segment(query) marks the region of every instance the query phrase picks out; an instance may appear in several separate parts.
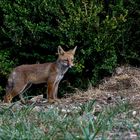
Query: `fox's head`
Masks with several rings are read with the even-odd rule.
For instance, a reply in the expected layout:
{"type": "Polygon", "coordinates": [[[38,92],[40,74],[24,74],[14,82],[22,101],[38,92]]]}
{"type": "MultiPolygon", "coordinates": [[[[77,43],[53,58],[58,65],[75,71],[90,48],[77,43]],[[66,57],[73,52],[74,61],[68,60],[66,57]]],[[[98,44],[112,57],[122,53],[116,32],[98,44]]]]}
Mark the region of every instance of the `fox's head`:
{"type": "Polygon", "coordinates": [[[75,65],[74,64],[73,62],[74,60],[74,55],[77,48],[77,46],[73,49],[68,51],[64,51],[61,46],[58,46],[58,56],[59,54],[58,60],[60,64],[66,67],[70,68],[75,65]]]}

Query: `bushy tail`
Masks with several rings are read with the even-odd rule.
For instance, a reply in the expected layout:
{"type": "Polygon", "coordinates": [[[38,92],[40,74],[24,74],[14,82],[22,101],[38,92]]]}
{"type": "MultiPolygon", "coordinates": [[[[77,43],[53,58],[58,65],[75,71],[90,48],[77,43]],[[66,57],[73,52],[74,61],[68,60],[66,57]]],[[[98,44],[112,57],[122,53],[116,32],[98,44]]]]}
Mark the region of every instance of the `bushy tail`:
{"type": "Polygon", "coordinates": [[[15,79],[16,73],[15,72],[11,73],[11,74],[8,79],[8,82],[6,86],[6,93],[3,98],[4,100],[3,99],[4,103],[10,103],[13,97],[13,95],[12,95],[15,84],[15,79]]]}
{"type": "Polygon", "coordinates": [[[14,86],[15,77],[14,77],[13,73],[9,76],[8,81],[8,82],[6,86],[6,93],[8,93],[12,91],[14,86]]]}

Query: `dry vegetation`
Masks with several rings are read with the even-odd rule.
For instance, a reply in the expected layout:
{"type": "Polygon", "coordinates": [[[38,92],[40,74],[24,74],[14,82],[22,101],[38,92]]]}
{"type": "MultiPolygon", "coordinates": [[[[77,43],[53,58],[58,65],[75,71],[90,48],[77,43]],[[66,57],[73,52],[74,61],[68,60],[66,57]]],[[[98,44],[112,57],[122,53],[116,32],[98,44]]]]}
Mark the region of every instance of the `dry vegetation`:
{"type": "Polygon", "coordinates": [[[140,103],[140,69],[135,67],[122,66],[117,68],[116,69],[116,70],[112,76],[110,77],[105,77],[97,87],[88,87],[90,88],[86,91],[79,91],[77,88],[76,94],[75,92],[72,96],[68,96],[65,98],[61,99],[60,106],[62,105],[65,106],[75,104],[81,104],[86,102],[90,100],[94,100],[95,99],[97,103],[97,108],[101,108],[100,109],[104,106],[117,103],[119,101],[128,101],[129,104],[132,105],[133,109],[137,110],[138,112],[136,113],[139,113],[140,103]]]}

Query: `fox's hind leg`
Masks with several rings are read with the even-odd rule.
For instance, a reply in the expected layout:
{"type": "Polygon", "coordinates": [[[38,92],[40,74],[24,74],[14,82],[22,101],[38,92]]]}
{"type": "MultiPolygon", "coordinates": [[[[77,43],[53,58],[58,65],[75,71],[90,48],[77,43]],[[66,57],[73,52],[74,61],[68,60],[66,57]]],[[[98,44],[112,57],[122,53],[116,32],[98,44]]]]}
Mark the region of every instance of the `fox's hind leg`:
{"type": "Polygon", "coordinates": [[[19,97],[22,103],[25,104],[26,102],[24,98],[23,97],[23,93],[27,91],[31,86],[33,84],[29,83],[31,84],[27,84],[23,90],[19,93],[19,97]]]}
{"type": "MultiPolygon", "coordinates": [[[[4,97],[4,102],[6,103],[10,103],[14,97],[22,93],[26,87],[28,85],[26,83],[21,80],[22,81],[14,83],[14,85],[12,89],[6,89],[6,95],[4,97]]],[[[21,100],[24,102],[24,100],[20,95],[21,100]]]]}

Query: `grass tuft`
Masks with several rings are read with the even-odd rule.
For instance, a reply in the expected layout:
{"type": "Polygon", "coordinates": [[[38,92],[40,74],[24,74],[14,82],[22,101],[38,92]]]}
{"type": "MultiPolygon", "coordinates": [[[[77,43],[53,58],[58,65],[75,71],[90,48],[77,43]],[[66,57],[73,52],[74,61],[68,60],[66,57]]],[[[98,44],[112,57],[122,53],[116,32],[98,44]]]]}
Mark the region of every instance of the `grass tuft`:
{"type": "Polygon", "coordinates": [[[60,109],[56,108],[52,108],[47,111],[42,110],[39,112],[33,110],[33,106],[25,106],[20,109],[16,111],[12,110],[12,107],[6,108],[1,109],[0,120],[0,139],[6,140],[9,139],[11,140],[16,139],[21,140],[25,139],[29,140],[34,139],[39,139],[43,140],[50,139],[64,139],[68,140],[83,139],[89,140],[98,139],[107,139],[112,138],[116,139],[120,137],[124,133],[129,133],[134,131],[138,133],[140,132],[140,128],[139,125],[133,125],[139,123],[139,119],[134,121],[129,121],[132,116],[130,113],[131,109],[129,104],[126,102],[120,102],[116,105],[106,107],[102,111],[95,115],[95,109],[94,107],[97,101],[93,100],[86,103],[80,107],[80,112],[76,112],[64,114],[60,109]]]}

